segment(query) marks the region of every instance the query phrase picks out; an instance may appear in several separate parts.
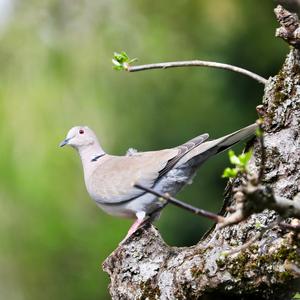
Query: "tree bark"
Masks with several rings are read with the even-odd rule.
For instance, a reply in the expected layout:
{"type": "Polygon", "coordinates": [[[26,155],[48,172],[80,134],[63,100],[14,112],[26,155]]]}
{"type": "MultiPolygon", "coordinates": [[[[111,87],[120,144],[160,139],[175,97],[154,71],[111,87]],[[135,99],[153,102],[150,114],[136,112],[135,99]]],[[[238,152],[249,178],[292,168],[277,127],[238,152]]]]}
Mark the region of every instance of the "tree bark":
{"type": "MultiPolygon", "coordinates": [[[[169,246],[164,242],[156,229],[151,225],[141,229],[125,243],[117,248],[103,263],[104,270],[110,275],[111,281],[109,288],[112,299],[224,299],[228,296],[232,299],[252,299],[255,295],[260,299],[289,299],[300,290],[300,233],[289,231],[278,226],[274,226],[265,232],[260,239],[245,248],[241,247],[261,230],[264,226],[281,219],[276,212],[267,209],[260,213],[254,214],[237,224],[220,229],[216,227],[195,246],[178,248],[169,246]]],[[[262,184],[271,187],[275,194],[292,200],[300,190],[300,85],[300,55],[299,50],[293,48],[288,55],[284,64],[278,75],[269,78],[266,85],[262,104],[259,111],[264,120],[264,138],[266,157],[262,184]]],[[[249,164],[249,168],[252,173],[258,173],[261,161],[261,151],[259,142],[255,140],[253,156],[249,164]]],[[[232,187],[237,187],[241,185],[241,178],[231,180],[225,200],[226,206],[232,205],[234,201],[232,187]]]]}

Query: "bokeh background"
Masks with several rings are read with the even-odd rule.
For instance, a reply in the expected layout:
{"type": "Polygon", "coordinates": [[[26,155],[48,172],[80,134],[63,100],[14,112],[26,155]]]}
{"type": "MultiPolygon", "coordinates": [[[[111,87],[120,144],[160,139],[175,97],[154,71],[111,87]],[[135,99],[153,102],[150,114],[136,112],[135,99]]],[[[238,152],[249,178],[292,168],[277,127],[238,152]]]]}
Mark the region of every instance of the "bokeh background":
{"type": "MultiPolygon", "coordinates": [[[[277,25],[273,15],[274,2],[255,0],[200,1],[172,0],[159,1],[69,0],[0,0],[0,263],[0,299],[16,300],[59,299],[110,299],[107,291],[108,277],[101,269],[101,263],[117,246],[126,233],[131,221],[106,216],[89,198],[85,190],[79,156],[71,149],[59,149],[58,145],[71,126],[87,124],[97,132],[105,149],[111,154],[124,154],[130,146],[142,151],[175,146],[201,133],[208,132],[214,138],[248,125],[256,119],[255,106],[261,102],[263,86],[246,77],[226,71],[194,68],[150,71],[135,73],[113,71],[111,60],[114,51],[125,50],[132,57],[139,57],[139,63],[192,59],[211,60],[235,64],[267,77],[278,71],[288,50],[285,44],[273,36],[277,25]]],[[[207,162],[200,171],[193,184],[177,196],[194,205],[217,212],[222,204],[222,192],[226,183],[221,177],[222,170],[229,164],[226,153],[207,162]]],[[[170,245],[185,246],[195,244],[210,225],[207,221],[173,207],[167,207],[157,225],[163,237],[170,245]]]]}

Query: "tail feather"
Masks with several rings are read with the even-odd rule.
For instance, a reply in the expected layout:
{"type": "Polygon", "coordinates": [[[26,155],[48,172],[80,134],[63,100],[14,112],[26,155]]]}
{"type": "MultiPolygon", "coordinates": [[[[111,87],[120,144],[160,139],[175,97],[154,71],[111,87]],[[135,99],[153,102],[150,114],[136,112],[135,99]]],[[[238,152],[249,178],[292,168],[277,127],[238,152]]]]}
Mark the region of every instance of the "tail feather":
{"type": "Polygon", "coordinates": [[[253,124],[248,126],[228,135],[223,137],[216,140],[215,139],[216,144],[216,148],[217,152],[215,154],[222,152],[240,141],[245,139],[254,134],[257,128],[257,124],[255,123],[253,124]]]}
{"type": "Polygon", "coordinates": [[[232,133],[217,139],[205,142],[194,148],[180,159],[176,165],[180,165],[184,164],[188,162],[194,165],[198,165],[202,163],[211,156],[219,153],[229,148],[240,141],[247,138],[255,133],[257,126],[256,124],[253,124],[232,133]]]}

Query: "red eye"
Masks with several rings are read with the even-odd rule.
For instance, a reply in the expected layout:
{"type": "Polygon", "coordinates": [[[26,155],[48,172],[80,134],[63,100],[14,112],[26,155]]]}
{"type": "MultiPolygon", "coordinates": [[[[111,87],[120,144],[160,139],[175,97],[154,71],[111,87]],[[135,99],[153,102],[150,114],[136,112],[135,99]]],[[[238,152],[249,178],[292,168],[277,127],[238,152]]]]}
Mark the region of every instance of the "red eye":
{"type": "Polygon", "coordinates": [[[79,132],[79,134],[84,134],[84,130],[82,129],[80,129],[79,132]]]}

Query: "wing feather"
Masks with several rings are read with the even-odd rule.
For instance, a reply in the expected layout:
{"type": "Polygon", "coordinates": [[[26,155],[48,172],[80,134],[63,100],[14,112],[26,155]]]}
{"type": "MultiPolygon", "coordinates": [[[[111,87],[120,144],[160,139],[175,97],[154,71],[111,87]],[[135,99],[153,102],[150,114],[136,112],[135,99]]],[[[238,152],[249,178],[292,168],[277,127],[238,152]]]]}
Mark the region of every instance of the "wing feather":
{"type": "Polygon", "coordinates": [[[169,160],[165,167],[159,172],[159,175],[157,179],[158,180],[171,170],[177,163],[182,157],[195,148],[204,142],[209,136],[208,134],[203,134],[197,137],[175,148],[178,149],[178,153],[176,156],[169,160]]]}

